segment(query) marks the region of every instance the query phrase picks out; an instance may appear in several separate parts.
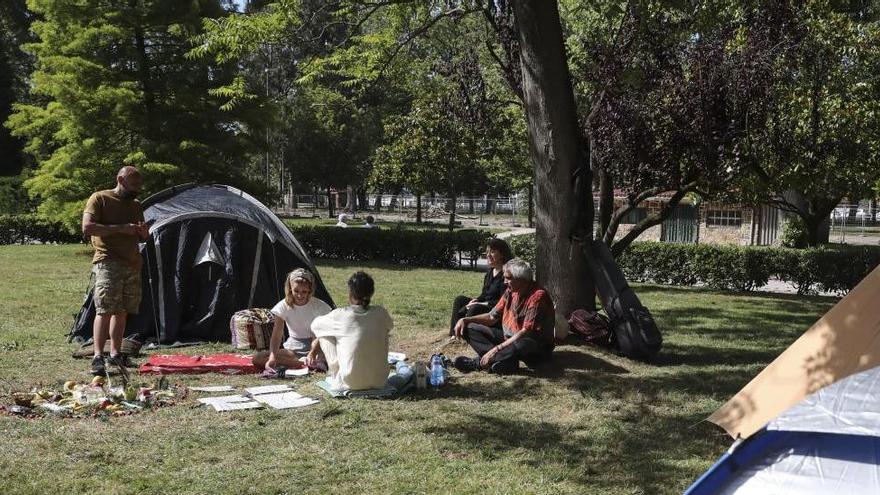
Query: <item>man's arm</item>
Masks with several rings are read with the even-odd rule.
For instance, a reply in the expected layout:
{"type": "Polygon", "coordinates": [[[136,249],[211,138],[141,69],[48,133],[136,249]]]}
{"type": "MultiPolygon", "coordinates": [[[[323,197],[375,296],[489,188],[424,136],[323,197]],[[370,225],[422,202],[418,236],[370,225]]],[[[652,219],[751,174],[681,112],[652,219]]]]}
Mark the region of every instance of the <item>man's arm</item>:
{"type": "Polygon", "coordinates": [[[101,224],[97,223],[93,214],[84,212],[82,222],[82,233],[87,236],[103,236],[115,234],[132,235],[141,235],[138,225],[133,223],[113,225],[101,224]]]}
{"type": "Polygon", "coordinates": [[[500,320],[496,317],[493,317],[491,312],[462,318],[456,323],[454,330],[454,335],[457,337],[461,337],[467,324],[474,323],[489,326],[495,325],[500,320]]]}

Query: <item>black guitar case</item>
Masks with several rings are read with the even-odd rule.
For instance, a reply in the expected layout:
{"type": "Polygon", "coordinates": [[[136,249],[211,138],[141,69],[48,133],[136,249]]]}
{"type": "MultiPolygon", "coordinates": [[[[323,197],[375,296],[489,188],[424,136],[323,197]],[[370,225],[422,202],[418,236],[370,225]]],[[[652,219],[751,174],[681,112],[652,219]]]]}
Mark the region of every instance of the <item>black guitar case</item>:
{"type": "Polygon", "coordinates": [[[600,240],[595,240],[590,243],[588,264],[596,285],[601,302],[611,321],[612,344],[622,354],[627,357],[640,360],[648,360],[657,354],[662,344],[662,336],[650,312],[642,304],[626,280],[605,243],[600,240]]]}

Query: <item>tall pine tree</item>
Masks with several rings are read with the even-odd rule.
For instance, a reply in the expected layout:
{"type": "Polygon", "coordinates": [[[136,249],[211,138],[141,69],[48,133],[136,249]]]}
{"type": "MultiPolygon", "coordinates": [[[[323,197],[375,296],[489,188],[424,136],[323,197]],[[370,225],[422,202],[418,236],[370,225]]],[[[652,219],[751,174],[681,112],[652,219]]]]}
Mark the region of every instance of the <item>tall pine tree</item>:
{"type": "Polygon", "coordinates": [[[102,0],[29,0],[29,9],[40,17],[31,27],[38,40],[25,48],[36,56],[36,68],[31,78],[37,104],[17,105],[7,124],[14,134],[26,140],[26,150],[38,163],[26,187],[41,203],[39,209],[45,216],[63,221],[75,229],[85,198],[94,190],[112,186],[115,171],[124,164],[138,164],[145,172],[147,193],[181,182],[223,182],[255,189],[246,178],[246,155],[259,140],[249,136],[260,135],[259,123],[265,120],[258,102],[222,108],[224,89],[235,86],[235,67],[188,56],[191,38],[203,31],[203,20],[227,15],[218,0],[134,0],[118,1],[102,0]]]}

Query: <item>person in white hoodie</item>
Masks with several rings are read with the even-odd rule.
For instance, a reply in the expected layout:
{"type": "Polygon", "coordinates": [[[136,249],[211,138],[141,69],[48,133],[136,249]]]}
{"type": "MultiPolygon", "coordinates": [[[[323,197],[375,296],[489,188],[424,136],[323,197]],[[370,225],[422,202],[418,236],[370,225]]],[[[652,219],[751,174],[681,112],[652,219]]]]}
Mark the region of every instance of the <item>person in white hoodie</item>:
{"type": "Polygon", "coordinates": [[[384,307],[369,304],[376,288],[373,280],[366,272],[358,271],[352,275],[348,281],[350,306],[338,308],[313,320],[311,328],[316,338],[306,362],[314,361],[322,351],[328,364],[327,380],[335,390],[367,390],[384,388],[389,372],[388,358],[389,336],[394,321],[384,307]]]}

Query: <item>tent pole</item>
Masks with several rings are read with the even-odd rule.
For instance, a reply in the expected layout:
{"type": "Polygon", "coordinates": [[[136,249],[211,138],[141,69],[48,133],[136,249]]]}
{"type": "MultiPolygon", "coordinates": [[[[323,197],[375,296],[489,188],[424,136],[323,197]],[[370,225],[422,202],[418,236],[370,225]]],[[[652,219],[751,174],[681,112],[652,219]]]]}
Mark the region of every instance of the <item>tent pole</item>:
{"type": "MultiPolygon", "coordinates": [[[[149,288],[154,320],[154,328],[156,332],[156,344],[161,345],[161,339],[158,324],[157,310],[154,293],[152,268],[150,263],[149,248],[149,238],[148,240],[145,249],[149,288]]],[[[155,252],[156,247],[154,247],[155,252]]]]}

